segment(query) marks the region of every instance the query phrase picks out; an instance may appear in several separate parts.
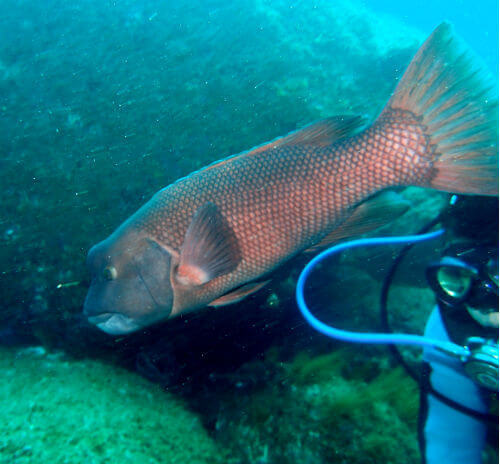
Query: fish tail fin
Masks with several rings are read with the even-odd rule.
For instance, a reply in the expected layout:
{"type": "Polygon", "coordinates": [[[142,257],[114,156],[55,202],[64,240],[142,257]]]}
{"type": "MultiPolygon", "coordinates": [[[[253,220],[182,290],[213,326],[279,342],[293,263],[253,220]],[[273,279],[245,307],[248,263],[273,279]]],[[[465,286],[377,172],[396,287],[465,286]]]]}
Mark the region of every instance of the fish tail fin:
{"type": "Polygon", "coordinates": [[[411,116],[418,125],[425,144],[425,150],[428,166],[425,176],[418,176],[412,179],[412,184],[455,193],[487,195],[498,195],[498,99],[492,83],[454,34],[451,25],[442,22],[420,48],[411,62],[379,119],[383,120],[404,113],[411,116]]]}

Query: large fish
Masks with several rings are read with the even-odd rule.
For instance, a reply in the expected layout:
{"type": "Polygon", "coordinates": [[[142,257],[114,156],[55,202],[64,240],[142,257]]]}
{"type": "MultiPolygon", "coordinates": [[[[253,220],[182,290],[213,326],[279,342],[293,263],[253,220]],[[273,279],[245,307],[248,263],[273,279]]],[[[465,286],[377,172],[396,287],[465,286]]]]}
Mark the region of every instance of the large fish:
{"type": "Polygon", "coordinates": [[[412,185],[465,194],[498,195],[497,98],[491,95],[488,84],[461,49],[448,24],[442,24],[431,35],[416,54],[383,111],[372,125],[363,129],[362,118],[341,116],[326,119],[248,151],[219,161],[184,178],[161,190],[105,240],[93,247],[87,256],[92,280],[83,310],[90,321],[109,334],[125,334],[165,319],[208,305],[216,306],[235,302],[257,290],[271,271],[304,250],[362,232],[386,222],[391,210],[390,197],[373,195],[387,188],[412,185]]]}

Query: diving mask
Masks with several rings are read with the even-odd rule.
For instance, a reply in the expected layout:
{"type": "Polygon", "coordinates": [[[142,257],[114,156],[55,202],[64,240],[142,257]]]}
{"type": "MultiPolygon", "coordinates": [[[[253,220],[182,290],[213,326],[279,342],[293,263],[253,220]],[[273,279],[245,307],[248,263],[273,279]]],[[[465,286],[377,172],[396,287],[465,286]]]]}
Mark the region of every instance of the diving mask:
{"type": "Polygon", "coordinates": [[[490,248],[472,248],[460,243],[451,247],[442,259],[428,266],[426,273],[428,282],[439,302],[449,307],[460,309],[466,308],[471,317],[478,323],[485,327],[498,327],[498,298],[499,294],[498,277],[498,261],[497,250],[490,248]]]}

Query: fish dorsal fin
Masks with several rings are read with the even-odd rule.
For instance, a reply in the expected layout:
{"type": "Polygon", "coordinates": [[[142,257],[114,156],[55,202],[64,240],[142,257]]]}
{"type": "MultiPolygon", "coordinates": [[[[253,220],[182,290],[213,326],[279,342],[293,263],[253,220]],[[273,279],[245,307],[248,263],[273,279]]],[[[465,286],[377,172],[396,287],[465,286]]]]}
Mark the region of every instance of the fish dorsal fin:
{"type": "Polygon", "coordinates": [[[236,236],[215,204],[211,202],[207,202],[196,211],[187,230],[180,253],[179,263],[175,271],[175,277],[178,282],[185,285],[200,286],[219,276],[229,273],[236,268],[241,258],[236,236]]]}
{"type": "Polygon", "coordinates": [[[281,145],[304,145],[327,146],[339,139],[353,135],[361,129],[366,123],[364,117],[357,115],[337,115],[310,124],[301,129],[293,132],[284,137],[281,145]]]}
{"type": "Polygon", "coordinates": [[[209,304],[209,306],[218,307],[227,305],[235,303],[240,301],[259,290],[268,283],[271,281],[267,280],[262,282],[255,282],[246,284],[216,299],[209,304]]]}
{"type": "Polygon", "coordinates": [[[366,122],[364,117],[358,115],[354,116],[350,115],[337,115],[310,124],[300,129],[261,145],[244,153],[249,154],[259,153],[274,148],[282,146],[303,145],[313,145],[319,147],[323,147],[329,145],[342,138],[353,135],[357,132],[364,126],[366,122]]]}
{"type": "Polygon", "coordinates": [[[345,238],[366,233],[385,225],[402,215],[410,208],[409,202],[400,195],[392,191],[385,191],[366,201],[354,209],[351,215],[338,227],[330,233],[320,242],[306,251],[311,252],[345,238]]]}
{"type": "Polygon", "coordinates": [[[205,168],[207,170],[219,167],[236,158],[253,155],[282,146],[309,145],[320,147],[327,146],[344,137],[352,136],[361,130],[365,126],[366,122],[365,117],[358,115],[337,115],[310,124],[298,130],[294,131],[248,150],[221,160],[217,161],[205,168]]]}

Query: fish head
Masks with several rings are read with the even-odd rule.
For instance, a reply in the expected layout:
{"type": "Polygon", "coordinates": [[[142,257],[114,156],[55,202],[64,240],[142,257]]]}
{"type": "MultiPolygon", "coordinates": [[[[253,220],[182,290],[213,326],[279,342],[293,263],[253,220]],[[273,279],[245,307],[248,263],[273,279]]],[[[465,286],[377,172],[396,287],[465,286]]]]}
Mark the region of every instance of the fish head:
{"type": "Polygon", "coordinates": [[[133,332],[169,317],[173,304],[173,292],[170,279],[172,256],[164,247],[157,242],[136,232],[127,231],[123,234],[119,229],[108,238],[92,247],[88,254],[87,262],[91,275],[91,282],[84,306],[84,313],[90,322],[106,333],[113,335],[121,335],[133,332]]]}

